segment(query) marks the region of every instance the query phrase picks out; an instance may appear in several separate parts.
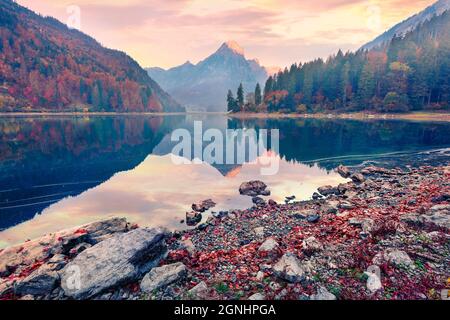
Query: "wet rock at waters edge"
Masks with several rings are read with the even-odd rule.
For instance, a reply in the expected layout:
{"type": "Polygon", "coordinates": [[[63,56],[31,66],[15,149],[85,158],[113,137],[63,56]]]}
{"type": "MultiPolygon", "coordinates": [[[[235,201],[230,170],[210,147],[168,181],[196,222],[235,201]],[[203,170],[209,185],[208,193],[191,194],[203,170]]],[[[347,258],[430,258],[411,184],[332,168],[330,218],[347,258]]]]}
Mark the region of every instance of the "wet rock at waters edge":
{"type": "Polygon", "coordinates": [[[267,186],[264,182],[257,180],[254,181],[251,181],[242,183],[239,188],[239,191],[241,195],[245,195],[253,197],[260,196],[269,196],[271,191],[267,190],[267,186]]]}
{"type": "Polygon", "coordinates": [[[272,199],[271,198],[268,202],[269,206],[277,206],[277,202],[272,199]]]}
{"type": "Polygon", "coordinates": [[[297,257],[292,253],[285,253],[282,257],[273,267],[272,269],[275,275],[280,278],[292,283],[297,283],[303,281],[305,278],[305,272],[300,263],[297,257]]]}
{"type": "Polygon", "coordinates": [[[116,235],[84,251],[68,264],[61,272],[61,286],[67,296],[77,299],[87,299],[104,291],[125,283],[135,281],[156,266],[166,253],[167,249],[165,238],[169,235],[166,230],[158,228],[153,229],[141,228],[122,234],[116,235]]]}
{"type": "Polygon", "coordinates": [[[186,212],[186,224],[189,226],[195,226],[201,222],[202,218],[202,214],[194,211],[190,211],[192,212],[186,212]]]}
{"type": "Polygon", "coordinates": [[[314,192],[312,196],[313,201],[314,200],[318,200],[322,198],[322,195],[318,194],[320,193],[314,192]]]}
{"type": "Polygon", "coordinates": [[[200,201],[202,202],[192,204],[192,210],[196,212],[202,213],[216,206],[216,203],[210,199],[206,199],[208,200],[200,201]]]}
{"type": "Polygon", "coordinates": [[[253,196],[252,201],[256,206],[264,206],[266,203],[264,199],[260,197],[254,197],[253,196]]]}
{"type": "Polygon", "coordinates": [[[187,272],[186,266],[182,262],[166,265],[160,267],[154,268],[148,273],[145,275],[140,284],[141,291],[148,293],[152,293],[153,291],[171,284],[181,279],[186,276],[187,272]]]}
{"type": "Polygon", "coordinates": [[[341,165],[339,167],[338,165],[337,171],[343,178],[347,178],[350,177],[351,173],[349,169],[345,166],[341,165]]]}
{"type": "Polygon", "coordinates": [[[19,276],[37,261],[42,262],[46,261],[55,255],[62,254],[66,255],[74,248],[81,243],[88,243],[92,245],[102,241],[118,233],[128,232],[130,229],[130,225],[125,218],[112,218],[95,222],[49,234],[34,240],[28,241],[22,244],[13,246],[0,251],[0,273],[2,276],[13,275],[19,276]]]}
{"type": "Polygon", "coordinates": [[[313,300],[320,300],[327,301],[336,300],[336,296],[328,291],[327,289],[323,287],[319,287],[316,294],[312,295],[311,295],[310,299],[313,300]]]}
{"type": "Polygon", "coordinates": [[[358,183],[363,183],[365,180],[364,176],[360,173],[355,173],[349,178],[351,178],[353,182],[358,183]]]}
{"type": "Polygon", "coordinates": [[[333,187],[329,185],[325,186],[323,186],[318,188],[319,193],[324,196],[335,195],[341,194],[340,193],[337,187],[333,187]]]}

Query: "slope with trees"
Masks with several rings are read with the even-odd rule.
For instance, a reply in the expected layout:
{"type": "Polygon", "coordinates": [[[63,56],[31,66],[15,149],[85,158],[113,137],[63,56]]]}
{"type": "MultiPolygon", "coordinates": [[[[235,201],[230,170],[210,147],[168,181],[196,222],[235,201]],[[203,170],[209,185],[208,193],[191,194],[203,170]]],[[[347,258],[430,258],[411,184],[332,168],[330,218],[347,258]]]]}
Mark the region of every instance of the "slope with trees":
{"type": "Polygon", "coordinates": [[[450,12],[448,11],[423,23],[406,35],[394,38],[386,45],[368,51],[360,50],[354,53],[340,51],[326,60],[319,59],[303,64],[295,64],[267,80],[264,92],[264,104],[270,112],[296,112],[300,113],[365,111],[372,112],[402,112],[420,110],[450,110],[450,12]]]}
{"type": "Polygon", "coordinates": [[[42,17],[10,0],[0,0],[0,112],[13,111],[71,111],[75,110],[96,111],[183,111],[182,107],[160,88],[135,61],[124,53],[105,48],[93,39],[77,30],[71,29],[57,20],[50,17],[42,17]]]}

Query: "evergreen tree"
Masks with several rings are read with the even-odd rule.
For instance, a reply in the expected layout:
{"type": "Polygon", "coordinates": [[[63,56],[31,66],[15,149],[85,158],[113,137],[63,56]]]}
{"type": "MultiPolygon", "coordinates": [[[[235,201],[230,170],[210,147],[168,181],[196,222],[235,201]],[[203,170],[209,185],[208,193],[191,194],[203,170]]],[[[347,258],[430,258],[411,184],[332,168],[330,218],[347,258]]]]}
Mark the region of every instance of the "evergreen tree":
{"type": "Polygon", "coordinates": [[[233,95],[232,91],[230,90],[228,90],[227,99],[227,108],[229,112],[237,112],[237,102],[233,95]]]}
{"type": "Polygon", "coordinates": [[[262,103],[262,97],[261,88],[259,83],[257,83],[255,90],[255,105],[258,106],[262,103]]]}
{"type": "Polygon", "coordinates": [[[238,88],[237,93],[237,102],[238,106],[241,111],[243,110],[244,102],[244,92],[242,83],[241,83],[238,88]]]}

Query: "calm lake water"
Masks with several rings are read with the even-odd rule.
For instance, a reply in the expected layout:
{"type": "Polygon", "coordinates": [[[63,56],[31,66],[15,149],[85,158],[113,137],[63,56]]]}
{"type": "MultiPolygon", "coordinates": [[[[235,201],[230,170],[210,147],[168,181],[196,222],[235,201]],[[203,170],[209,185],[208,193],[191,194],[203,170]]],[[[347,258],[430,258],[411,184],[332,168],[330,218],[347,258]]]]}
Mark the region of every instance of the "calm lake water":
{"type": "Polygon", "coordinates": [[[319,186],[339,183],[345,181],[332,170],[342,163],[353,167],[373,163],[388,166],[418,165],[424,163],[448,160],[450,141],[450,124],[425,122],[294,119],[270,119],[238,120],[220,116],[123,116],[119,117],[9,117],[0,119],[0,248],[62,229],[113,216],[127,217],[130,222],[145,226],[165,226],[172,229],[186,228],[181,222],[192,203],[211,198],[218,204],[214,211],[251,207],[251,198],[239,195],[238,188],[243,181],[259,179],[268,184],[274,200],[283,201],[286,196],[294,195],[299,199],[308,199],[319,186]],[[204,163],[177,166],[172,160],[171,153],[176,143],[170,140],[173,129],[184,128],[193,133],[193,121],[202,121],[204,129],[214,128],[224,132],[228,129],[250,128],[257,129],[280,129],[279,154],[268,153],[279,160],[279,171],[275,176],[261,176],[260,164],[224,165],[204,163]]]}

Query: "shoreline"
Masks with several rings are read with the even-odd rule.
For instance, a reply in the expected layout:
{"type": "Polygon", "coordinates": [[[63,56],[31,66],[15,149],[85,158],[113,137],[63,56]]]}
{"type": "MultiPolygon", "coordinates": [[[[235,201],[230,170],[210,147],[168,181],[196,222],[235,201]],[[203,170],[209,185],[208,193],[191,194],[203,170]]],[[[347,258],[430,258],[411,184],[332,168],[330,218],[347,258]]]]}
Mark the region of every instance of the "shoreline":
{"type": "MultiPolygon", "coordinates": [[[[448,244],[450,237],[450,167],[421,167],[406,170],[366,167],[354,173],[341,166],[337,171],[351,181],[336,186],[324,186],[315,193],[312,200],[298,202],[288,196],[284,204],[266,200],[256,195],[269,194],[263,183],[254,184],[249,192],[255,205],[249,209],[215,213],[204,223],[191,230],[170,233],[161,229],[140,228],[129,223],[125,219],[115,218],[55,233],[0,251],[0,299],[40,299],[50,300],[83,299],[118,300],[203,299],[237,300],[276,299],[330,300],[379,299],[439,299],[440,290],[448,287],[450,256],[448,244]],[[88,273],[97,275],[83,279],[81,291],[73,292],[64,285],[68,270],[74,266],[79,266],[88,273]],[[375,265],[379,268],[380,280],[369,283],[366,271],[375,265]],[[115,267],[116,260],[136,271],[131,277],[115,267]],[[144,249],[154,261],[137,261],[133,256],[144,249]]],[[[213,201],[205,201],[191,208],[200,212],[214,205],[213,201]]]]}
{"type": "Polygon", "coordinates": [[[146,112],[94,112],[90,113],[76,112],[10,112],[0,112],[0,118],[27,117],[60,117],[64,116],[85,117],[89,117],[108,116],[112,117],[119,116],[180,116],[199,115],[206,116],[210,115],[223,116],[239,119],[335,119],[358,120],[398,120],[421,121],[427,121],[450,122],[450,112],[414,112],[402,114],[389,114],[367,113],[362,112],[335,114],[330,113],[306,114],[292,114],[270,113],[236,113],[232,114],[223,112],[170,112],[166,113],[160,112],[156,113],[146,112]]]}
{"type": "Polygon", "coordinates": [[[429,121],[450,122],[450,113],[419,112],[400,114],[388,114],[366,113],[359,112],[357,113],[327,114],[322,113],[314,114],[291,114],[269,113],[265,114],[259,113],[241,113],[229,114],[230,117],[241,119],[284,119],[282,118],[291,119],[335,119],[358,120],[399,120],[422,121],[429,121]]]}

